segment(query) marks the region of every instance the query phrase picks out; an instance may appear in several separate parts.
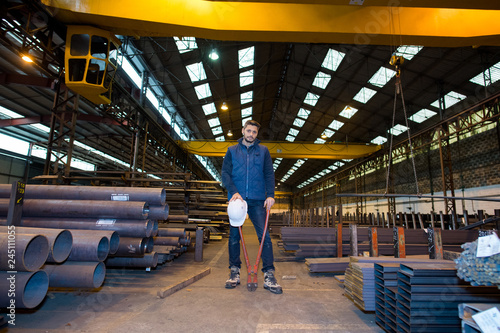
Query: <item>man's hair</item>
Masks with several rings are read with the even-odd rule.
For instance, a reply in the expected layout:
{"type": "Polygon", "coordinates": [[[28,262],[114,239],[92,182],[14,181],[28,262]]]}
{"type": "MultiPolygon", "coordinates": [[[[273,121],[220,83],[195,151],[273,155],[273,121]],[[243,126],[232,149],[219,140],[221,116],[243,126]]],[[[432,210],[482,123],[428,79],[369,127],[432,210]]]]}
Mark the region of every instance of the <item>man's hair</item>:
{"type": "Polygon", "coordinates": [[[247,120],[244,125],[243,128],[245,128],[250,125],[252,126],[256,126],[259,130],[261,126],[257,121],[253,120],[247,120]]]}

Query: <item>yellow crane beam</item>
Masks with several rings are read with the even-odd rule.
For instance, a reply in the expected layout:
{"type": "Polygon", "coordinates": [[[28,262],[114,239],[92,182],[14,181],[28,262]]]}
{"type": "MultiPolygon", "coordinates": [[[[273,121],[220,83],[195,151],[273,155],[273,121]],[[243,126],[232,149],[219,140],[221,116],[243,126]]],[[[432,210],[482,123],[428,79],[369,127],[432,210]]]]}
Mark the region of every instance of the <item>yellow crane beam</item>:
{"type": "Polygon", "coordinates": [[[148,0],[137,1],[133,0],[107,1],[97,0],[40,0],[50,8],[57,19],[68,24],[82,24],[93,25],[117,34],[136,36],[192,36],[217,40],[363,44],[393,45],[397,44],[452,47],[478,45],[500,45],[500,2],[489,0],[440,0],[405,1],[397,0],[360,0],[266,1],[148,0]]]}
{"type": "MultiPolygon", "coordinates": [[[[349,143],[333,143],[319,144],[291,142],[266,142],[264,141],[260,143],[268,148],[272,158],[299,159],[299,158],[336,160],[341,159],[354,159],[367,156],[381,149],[382,145],[349,143]]],[[[224,157],[228,147],[236,144],[236,141],[178,141],[178,144],[189,153],[211,157],[224,157]]]]}

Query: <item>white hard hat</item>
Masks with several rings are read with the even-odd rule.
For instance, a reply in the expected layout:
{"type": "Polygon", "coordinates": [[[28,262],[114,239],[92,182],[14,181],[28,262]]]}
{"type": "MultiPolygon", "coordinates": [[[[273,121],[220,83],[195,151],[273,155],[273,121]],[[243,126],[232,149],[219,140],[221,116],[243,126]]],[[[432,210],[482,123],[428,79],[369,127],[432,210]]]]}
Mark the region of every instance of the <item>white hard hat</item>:
{"type": "Polygon", "coordinates": [[[227,209],[227,211],[231,226],[236,227],[242,226],[245,220],[247,213],[247,205],[246,201],[245,201],[239,199],[229,202],[227,209]]]}

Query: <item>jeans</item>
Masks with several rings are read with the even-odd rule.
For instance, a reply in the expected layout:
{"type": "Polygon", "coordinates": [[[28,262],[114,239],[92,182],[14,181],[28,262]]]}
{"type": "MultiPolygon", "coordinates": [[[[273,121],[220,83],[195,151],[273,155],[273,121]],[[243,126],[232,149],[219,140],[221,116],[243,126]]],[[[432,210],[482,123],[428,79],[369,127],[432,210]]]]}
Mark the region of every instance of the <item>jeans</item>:
{"type": "MultiPolygon", "coordinates": [[[[264,201],[258,200],[247,200],[248,210],[248,215],[253,224],[258,237],[259,243],[261,242],[266,216],[266,208],[263,207],[264,201]]],[[[229,267],[235,266],[236,267],[241,268],[240,250],[240,239],[239,228],[230,226],[230,230],[228,246],[229,252],[229,267]]],[[[262,271],[266,272],[269,270],[274,270],[274,259],[271,238],[268,231],[266,231],[261,258],[262,258],[262,271]]],[[[255,263],[250,261],[252,266],[255,263]]]]}

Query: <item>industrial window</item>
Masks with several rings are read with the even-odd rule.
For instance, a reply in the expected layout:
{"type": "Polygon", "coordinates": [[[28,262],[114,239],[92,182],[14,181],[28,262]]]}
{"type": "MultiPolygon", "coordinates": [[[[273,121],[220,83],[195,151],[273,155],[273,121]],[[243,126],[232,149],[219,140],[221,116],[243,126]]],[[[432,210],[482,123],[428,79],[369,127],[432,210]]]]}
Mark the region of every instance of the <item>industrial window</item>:
{"type": "Polygon", "coordinates": [[[173,37],[180,53],[183,53],[191,51],[198,48],[197,45],[195,37],[183,37],[181,40],[177,37],[173,37]]]}
{"type": "Polygon", "coordinates": [[[403,56],[405,59],[410,60],[423,49],[423,46],[418,46],[404,45],[399,47],[396,51],[396,55],[399,56],[403,56]]]}
{"type": "Polygon", "coordinates": [[[286,135],[288,136],[284,139],[287,141],[292,142],[295,140],[295,137],[290,135],[286,135]]]}
{"type": "Polygon", "coordinates": [[[476,84],[484,86],[488,86],[500,80],[500,62],[499,62],[476,76],[469,81],[472,82],[476,84]]]}
{"type": "Polygon", "coordinates": [[[242,72],[239,77],[240,79],[240,87],[243,87],[248,85],[253,84],[253,70],[249,70],[249,71],[242,72]]]}
{"type": "Polygon", "coordinates": [[[223,133],[222,128],[221,126],[213,128],[212,127],[212,132],[214,136],[216,136],[223,133]]]}
{"type": "Polygon", "coordinates": [[[198,63],[196,63],[186,66],[187,71],[191,80],[193,83],[199,81],[205,80],[207,78],[206,73],[204,69],[202,61],[198,63]]]}
{"type": "Polygon", "coordinates": [[[254,46],[251,47],[239,50],[238,53],[239,67],[240,69],[251,66],[254,64],[254,54],[255,50],[254,46]]]}
{"type": "Polygon", "coordinates": [[[209,115],[217,112],[216,108],[214,103],[209,103],[211,104],[206,104],[202,106],[202,110],[203,109],[205,115],[209,115]]]}
{"type": "Polygon", "coordinates": [[[388,141],[387,140],[386,138],[381,136],[377,136],[377,137],[371,140],[370,142],[374,144],[381,145],[388,141]]]}
{"type": "Polygon", "coordinates": [[[214,139],[217,141],[225,141],[225,139],[224,135],[222,135],[217,137],[214,139]]]}
{"type": "Polygon", "coordinates": [[[219,118],[218,117],[209,119],[208,120],[209,125],[212,129],[212,127],[219,126],[220,124],[219,118]]]}
{"type": "Polygon", "coordinates": [[[242,119],[242,128],[246,122],[247,121],[253,119],[251,117],[247,117],[247,118],[242,119]]]}
{"type": "Polygon", "coordinates": [[[311,111],[308,110],[303,108],[300,108],[297,116],[303,119],[307,119],[311,112],[311,111]]]}
{"type": "Polygon", "coordinates": [[[253,96],[253,91],[247,91],[249,92],[242,93],[240,96],[241,103],[242,105],[245,104],[252,102],[253,96]]]}
{"type": "Polygon", "coordinates": [[[333,120],[331,124],[330,123],[329,128],[334,129],[332,130],[337,130],[341,128],[342,127],[344,123],[336,120],[333,120]]]}
{"type": "Polygon", "coordinates": [[[349,119],[359,110],[356,108],[352,107],[348,105],[340,112],[340,114],[339,115],[348,119],[349,119]]]}
{"type": "Polygon", "coordinates": [[[304,125],[305,121],[299,118],[295,118],[294,123],[293,121],[293,125],[300,128],[304,125]]]}
{"type": "Polygon", "coordinates": [[[327,128],[328,129],[325,129],[323,133],[329,138],[331,138],[331,135],[332,137],[334,133],[335,135],[335,131],[333,131],[327,128]]]}
{"type": "Polygon", "coordinates": [[[306,96],[304,100],[304,103],[311,105],[311,106],[315,106],[319,98],[319,95],[309,92],[306,96]]]}
{"type": "MultiPolygon", "coordinates": [[[[443,109],[446,109],[454,105],[462,100],[466,98],[466,96],[456,92],[452,91],[450,92],[444,96],[444,104],[445,104],[443,109]]],[[[434,102],[430,105],[439,109],[439,99],[434,102]]]]}
{"type": "Polygon", "coordinates": [[[293,128],[290,128],[289,133],[289,135],[296,136],[298,135],[299,131],[293,128]]]}
{"type": "Polygon", "coordinates": [[[359,91],[353,99],[359,102],[364,104],[368,102],[376,93],[376,91],[372,89],[364,87],[359,91]]]}
{"type": "Polygon", "coordinates": [[[334,71],[336,71],[343,59],[345,55],[346,54],[332,49],[329,49],[322,64],[322,67],[334,71]]]}
{"type": "Polygon", "coordinates": [[[417,123],[421,123],[426,120],[432,117],[437,114],[436,112],[426,109],[422,109],[410,117],[408,118],[411,120],[417,123]]]}
{"type": "Polygon", "coordinates": [[[321,72],[318,72],[312,84],[314,86],[318,87],[322,89],[325,89],[331,79],[331,75],[328,74],[320,71],[321,72]]]}
{"type": "Polygon", "coordinates": [[[403,125],[397,124],[392,128],[388,130],[389,133],[395,136],[397,136],[404,132],[408,130],[408,127],[407,127],[403,125]]]}
{"type": "Polygon", "coordinates": [[[394,70],[385,67],[381,67],[370,79],[368,82],[375,86],[380,87],[382,87],[394,77],[396,73],[394,70]]]}
{"type": "Polygon", "coordinates": [[[242,118],[243,118],[247,117],[252,116],[252,107],[247,107],[249,108],[242,109],[241,112],[242,118]]]}
{"type": "Polygon", "coordinates": [[[211,92],[210,87],[208,83],[204,83],[206,84],[199,85],[194,87],[195,90],[199,100],[212,96],[211,92]]]}

